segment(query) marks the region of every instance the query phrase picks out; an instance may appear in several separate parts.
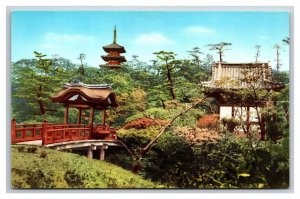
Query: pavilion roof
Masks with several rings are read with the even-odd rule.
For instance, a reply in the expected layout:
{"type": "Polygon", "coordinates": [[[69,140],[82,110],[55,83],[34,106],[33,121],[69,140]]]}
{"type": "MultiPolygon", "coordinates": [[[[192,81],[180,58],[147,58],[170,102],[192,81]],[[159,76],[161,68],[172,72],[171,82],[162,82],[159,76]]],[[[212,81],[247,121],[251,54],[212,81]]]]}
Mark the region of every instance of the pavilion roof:
{"type": "Polygon", "coordinates": [[[106,84],[91,84],[76,83],[72,84],[65,84],[64,88],[51,98],[53,102],[69,104],[82,104],[96,107],[105,108],[110,106],[113,107],[117,107],[118,105],[115,93],[112,91],[110,85],[106,84]]]}

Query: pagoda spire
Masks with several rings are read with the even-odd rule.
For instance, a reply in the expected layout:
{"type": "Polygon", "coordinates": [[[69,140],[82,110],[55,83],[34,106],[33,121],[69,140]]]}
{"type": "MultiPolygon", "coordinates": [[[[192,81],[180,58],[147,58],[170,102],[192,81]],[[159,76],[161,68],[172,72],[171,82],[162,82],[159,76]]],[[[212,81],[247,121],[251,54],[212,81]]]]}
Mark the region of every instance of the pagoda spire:
{"type": "Polygon", "coordinates": [[[114,33],[114,38],[113,43],[116,43],[117,31],[116,30],[116,26],[115,24],[114,33]]]}
{"type": "Polygon", "coordinates": [[[117,35],[116,25],[115,24],[114,30],[113,43],[109,45],[105,46],[103,46],[104,51],[108,54],[106,55],[101,56],[101,57],[106,63],[106,64],[100,66],[103,66],[109,68],[117,68],[121,67],[121,63],[126,61],[125,57],[119,54],[126,52],[123,46],[121,46],[116,43],[117,35]]]}

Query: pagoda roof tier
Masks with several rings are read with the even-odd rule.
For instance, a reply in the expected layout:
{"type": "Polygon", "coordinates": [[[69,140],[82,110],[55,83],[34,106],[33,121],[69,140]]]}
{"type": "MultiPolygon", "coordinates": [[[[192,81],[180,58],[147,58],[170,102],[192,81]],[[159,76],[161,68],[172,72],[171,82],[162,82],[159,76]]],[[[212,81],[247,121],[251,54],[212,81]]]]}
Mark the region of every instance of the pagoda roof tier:
{"type": "Polygon", "coordinates": [[[116,42],[113,42],[112,44],[105,46],[103,46],[104,51],[108,53],[112,51],[115,51],[120,53],[124,53],[126,52],[123,46],[118,45],[116,42]]]}
{"type": "Polygon", "coordinates": [[[118,56],[104,55],[106,56],[101,56],[104,61],[113,61],[113,60],[121,62],[126,62],[127,61],[124,56],[118,56]]]}
{"type": "Polygon", "coordinates": [[[99,109],[106,109],[106,107],[118,107],[118,104],[115,93],[112,91],[110,85],[104,84],[90,84],[76,83],[74,84],[66,84],[62,90],[58,92],[55,96],[51,97],[52,101],[58,103],[63,103],[67,105],[87,105],[91,107],[95,107],[99,109]]]}

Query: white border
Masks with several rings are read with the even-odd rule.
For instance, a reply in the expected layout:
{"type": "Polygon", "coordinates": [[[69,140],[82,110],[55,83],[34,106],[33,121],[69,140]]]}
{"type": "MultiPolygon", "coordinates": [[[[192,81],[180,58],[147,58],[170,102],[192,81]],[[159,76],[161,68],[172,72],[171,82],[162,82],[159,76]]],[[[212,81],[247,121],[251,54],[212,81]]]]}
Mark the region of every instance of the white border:
{"type": "MultiPolygon", "coordinates": [[[[4,82],[6,78],[5,76],[6,72],[6,60],[3,58],[7,57],[6,47],[7,43],[6,36],[7,31],[5,26],[6,22],[6,6],[30,6],[32,9],[32,6],[67,6],[66,9],[73,8],[69,6],[116,6],[119,11],[121,6],[131,6],[127,9],[138,10],[137,6],[160,6],[159,10],[167,10],[165,6],[182,6],[183,10],[194,8],[194,6],[232,6],[228,9],[237,8],[242,8],[239,6],[265,6],[269,7],[276,6],[294,6],[295,21],[299,21],[299,6],[295,3],[299,0],[289,0],[283,1],[273,0],[271,5],[270,5],[268,1],[248,0],[239,1],[211,0],[204,2],[197,3],[192,0],[179,1],[177,0],[126,0],[126,2],[121,0],[108,0],[100,2],[96,2],[93,0],[86,0],[81,2],[68,0],[38,0],[32,1],[16,0],[11,0],[7,2],[0,1],[0,15],[1,19],[0,23],[2,27],[0,28],[2,49],[1,50],[1,62],[0,73],[2,82],[0,85],[1,93],[7,93],[5,89],[9,89],[4,82]]],[[[49,198],[55,197],[55,195],[49,194],[41,196],[40,194],[5,194],[6,190],[6,180],[4,177],[7,171],[5,161],[6,163],[6,153],[3,151],[7,150],[6,145],[5,129],[9,129],[9,125],[4,128],[6,119],[4,115],[11,110],[5,106],[7,105],[5,101],[6,97],[1,97],[2,113],[2,132],[0,133],[2,144],[1,142],[2,151],[0,168],[2,172],[1,178],[1,198],[9,198],[18,196],[24,198],[49,198]]],[[[290,81],[295,80],[294,85],[297,86],[299,75],[299,71],[298,67],[295,67],[290,81]]],[[[119,198],[122,197],[144,197],[137,194],[121,194],[112,194],[119,198]]],[[[215,197],[241,198],[241,194],[234,194],[223,194],[215,197]]],[[[284,194],[285,196],[278,194],[272,194],[272,198],[287,197],[292,198],[296,197],[296,194],[284,194]]],[[[299,153],[295,147],[295,158],[294,163],[296,168],[300,168],[298,163],[299,159],[299,153]]],[[[294,102],[299,102],[299,91],[295,90],[291,98],[294,102]]],[[[292,112],[296,110],[292,116],[296,122],[298,118],[293,116],[298,114],[299,107],[297,103],[295,103],[292,112]]],[[[299,172],[295,169],[295,192],[297,192],[297,176],[299,176],[299,172]]],[[[295,24],[294,35],[299,35],[299,22],[295,24]]],[[[296,44],[299,43],[298,37],[294,37],[295,48],[295,52],[300,52],[296,44]]],[[[255,197],[260,196],[265,197],[264,195],[258,194],[242,195],[242,197],[255,197]]],[[[299,138],[296,131],[294,138],[295,142],[294,146],[298,146],[299,138]]],[[[83,197],[83,195],[74,193],[72,189],[72,197],[83,197]]],[[[294,124],[294,129],[299,129],[299,121],[294,124]]],[[[113,195],[102,193],[101,197],[110,197],[113,195]]],[[[213,196],[210,194],[206,194],[199,196],[206,197],[213,196]]],[[[198,197],[194,193],[189,195],[189,197],[198,197]]],[[[175,196],[183,197],[176,191],[175,196]]],[[[295,60],[294,65],[297,66],[299,61],[295,60]]],[[[178,192],[182,194],[187,192],[178,192]]],[[[247,190],[246,193],[250,193],[247,190]]],[[[77,9],[81,7],[76,7],[77,9]]],[[[152,9],[148,7],[147,9],[152,9]]]]}

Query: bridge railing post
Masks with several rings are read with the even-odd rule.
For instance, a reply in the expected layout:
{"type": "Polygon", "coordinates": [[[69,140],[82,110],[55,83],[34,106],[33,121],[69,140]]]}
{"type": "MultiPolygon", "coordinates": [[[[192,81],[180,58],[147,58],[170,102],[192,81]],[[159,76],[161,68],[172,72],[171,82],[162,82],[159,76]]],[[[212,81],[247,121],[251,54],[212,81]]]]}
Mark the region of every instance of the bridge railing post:
{"type": "Polygon", "coordinates": [[[16,143],[16,119],[12,119],[11,124],[11,143],[14,144],[16,143]]]}
{"type": "Polygon", "coordinates": [[[47,124],[48,124],[47,120],[44,120],[42,126],[42,145],[48,144],[46,143],[47,137],[47,124]]]}

